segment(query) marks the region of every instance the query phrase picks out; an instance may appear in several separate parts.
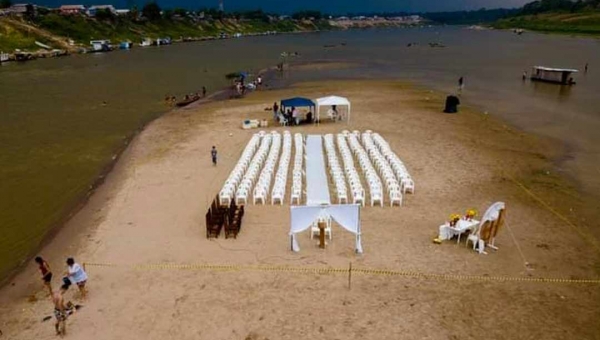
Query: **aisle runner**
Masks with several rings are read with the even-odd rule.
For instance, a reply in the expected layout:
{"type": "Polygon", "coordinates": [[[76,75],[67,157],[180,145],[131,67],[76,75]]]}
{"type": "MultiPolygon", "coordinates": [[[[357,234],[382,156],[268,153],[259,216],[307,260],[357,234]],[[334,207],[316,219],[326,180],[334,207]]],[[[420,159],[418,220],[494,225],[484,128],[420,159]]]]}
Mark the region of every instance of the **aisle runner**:
{"type": "Polygon", "coordinates": [[[306,142],[306,171],[307,193],[307,205],[313,205],[330,204],[330,199],[327,176],[325,169],[325,162],[323,152],[322,139],[322,135],[308,135],[306,142]]]}

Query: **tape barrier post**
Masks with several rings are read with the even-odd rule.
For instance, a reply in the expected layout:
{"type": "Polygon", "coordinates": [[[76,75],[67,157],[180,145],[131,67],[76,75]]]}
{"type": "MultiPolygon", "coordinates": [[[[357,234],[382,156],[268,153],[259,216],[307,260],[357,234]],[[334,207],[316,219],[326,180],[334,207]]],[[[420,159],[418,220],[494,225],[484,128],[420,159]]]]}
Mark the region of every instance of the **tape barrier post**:
{"type": "Polygon", "coordinates": [[[351,290],[351,280],[352,266],[352,262],[349,263],[348,278],[348,289],[351,290]]]}

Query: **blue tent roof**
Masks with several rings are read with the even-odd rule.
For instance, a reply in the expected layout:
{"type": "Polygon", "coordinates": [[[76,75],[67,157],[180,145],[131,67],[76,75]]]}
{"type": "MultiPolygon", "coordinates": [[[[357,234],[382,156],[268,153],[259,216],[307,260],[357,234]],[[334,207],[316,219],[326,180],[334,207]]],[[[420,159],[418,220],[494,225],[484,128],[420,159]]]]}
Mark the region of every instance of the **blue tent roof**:
{"type": "Polygon", "coordinates": [[[299,97],[294,97],[296,98],[291,98],[282,100],[281,102],[281,106],[284,107],[314,107],[316,106],[314,102],[311,99],[299,97]]]}

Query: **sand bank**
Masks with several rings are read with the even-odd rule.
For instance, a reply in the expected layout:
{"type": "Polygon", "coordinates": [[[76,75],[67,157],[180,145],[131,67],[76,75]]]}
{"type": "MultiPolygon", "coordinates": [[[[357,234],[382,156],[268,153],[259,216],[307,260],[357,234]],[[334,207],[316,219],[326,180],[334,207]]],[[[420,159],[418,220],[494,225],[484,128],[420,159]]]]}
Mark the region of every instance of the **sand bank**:
{"type": "MultiPolygon", "coordinates": [[[[89,297],[83,309],[68,321],[70,339],[285,339],[312,338],[327,339],[460,338],[598,338],[597,320],[600,315],[599,286],[427,280],[373,275],[354,275],[351,291],[344,275],[287,272],[135,269],[131,265],[165,263],[178,264],[289,265],[297,267],[345,267],[398,269],[434,273],[528,277],[590,278],[598,276],[598,254],[594,236],[599,226],[584,223],[595,218],[597,202],[591,202],[553,172],[552,161],[562,153],[554,142],[526,135],[487,116],[465,108],[457,115],[441,114],[442,95],[397,82],[349,81],[302,84],[290,89],[260,92],[239,100],[212,103],[189,110],[174,111],[149,125],[130,145],[102,187],[43,251],[59,274],[65,257],[71,255],[82,262],[109,263],[117,267],[89,267],[89,297]],[[417,184],[416,195],[408,195],[402,208],[366,208],[361,211],[364,255],[353,254],[353,236],[340,229],[334,230],[334,239],[325,251],[318,249],[305,235],[301,235],[302,252],[291,254],[288,243],[289,206],[248,206],[243,228],[237,240],[206,240],[204,214],[253,132],[239,129],[244,118],[270,118],[264,108],[281,98],[297,95],[316,97],[332,93],[348,96],[353,104],[352,123],[290,128],[292,132],[335,133],[344,129],[373,130],[382,134],[407,165],[417,184]],[[500,250],[483,257],[452,241],[437,246],[430,241],[449,214],[473,207],[481,211],[498,199],[508,203],[507,226],[496,240],[500,250]],[[210,145],[216,145],[221,155],[218,167],[210,166],[210,145]]],[[[8,339],[54,339],[52,324],[40,321],[52,311],[33,265],[27,268],[0,292],[0,329],[8,339]]],[[[74,290],[66,297],[79,301],[74,290]]]]}

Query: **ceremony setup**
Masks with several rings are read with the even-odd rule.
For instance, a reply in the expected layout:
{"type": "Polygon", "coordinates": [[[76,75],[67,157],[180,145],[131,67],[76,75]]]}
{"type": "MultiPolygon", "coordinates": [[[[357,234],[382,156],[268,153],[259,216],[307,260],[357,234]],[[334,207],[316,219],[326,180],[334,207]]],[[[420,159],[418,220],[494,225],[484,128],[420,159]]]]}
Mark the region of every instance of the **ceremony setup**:
{"type": "MultiPolygon", "coordinates": [[[[298,132],[293,135],[287,130],[282,133],[261,131],[253,135],[242,153],[236,165],[223,185],[217,197],[219,209],[238,209],[250,203],[254,205],[290,205],[290,248],[294,251],[301,250],[295,235],[309,229],[311,238],[318,234],[323,248],[325,244],[325,237],[332,238],[332,221],[356,236],[355,251],[362,254],[360,231],[360,209],[364,207],[399,207],[403,205],[405,195],[415,193],[415,183],[405,165],[383,137],[377,133],[369,130],[362,132],[345,130],[335,135],[331,134],[320,135],[314,134],[304,135],[298,132]]],[[[207,223],[207,237],[218,237],[218,232],[210,231],[207,223]]]]}

